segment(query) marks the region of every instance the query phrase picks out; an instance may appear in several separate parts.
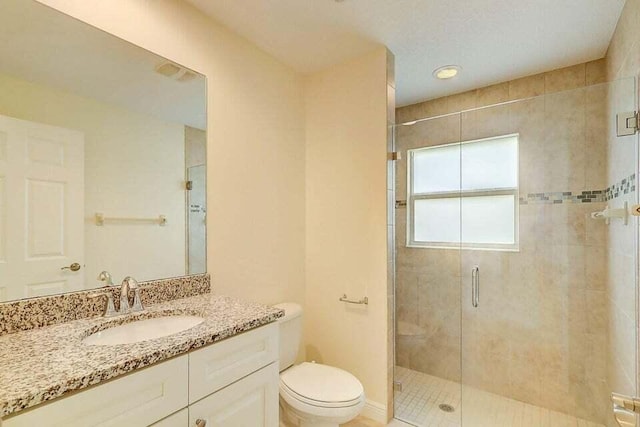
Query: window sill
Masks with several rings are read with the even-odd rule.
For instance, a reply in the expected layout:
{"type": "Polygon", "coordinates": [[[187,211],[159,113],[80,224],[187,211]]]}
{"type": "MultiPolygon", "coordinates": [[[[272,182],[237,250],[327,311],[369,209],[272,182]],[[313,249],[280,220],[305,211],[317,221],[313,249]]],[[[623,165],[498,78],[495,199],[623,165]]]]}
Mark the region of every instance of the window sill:
{"type": "Polygon", "coordinates": [[[462,250],[485,251],[508,252],[520,252],[519,246],[509,246],[497,247],[479,246],[457,245],[434,245],[412,244],[406,244],[404,247],[414,249],[429,249],[452,250],[462,250]]]}

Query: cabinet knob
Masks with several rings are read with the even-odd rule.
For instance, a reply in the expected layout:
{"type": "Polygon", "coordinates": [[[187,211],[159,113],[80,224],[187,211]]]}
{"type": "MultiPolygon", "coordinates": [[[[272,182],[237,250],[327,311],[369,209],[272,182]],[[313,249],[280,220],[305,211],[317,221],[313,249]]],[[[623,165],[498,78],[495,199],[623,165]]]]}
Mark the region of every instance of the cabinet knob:
{"type": "Polygon", "coordinates": [[[205,427],[206,425],[206,421],[202,419],[197,419],[196,422],[196,427],[205,427]]]}

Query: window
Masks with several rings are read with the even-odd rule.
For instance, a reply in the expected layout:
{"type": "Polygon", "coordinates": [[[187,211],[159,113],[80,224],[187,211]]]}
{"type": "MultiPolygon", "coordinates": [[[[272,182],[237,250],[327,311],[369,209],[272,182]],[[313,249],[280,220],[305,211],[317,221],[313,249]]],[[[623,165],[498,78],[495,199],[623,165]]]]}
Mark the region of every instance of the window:
{"type": "Polygon", "coordinates": [[[518,135],[507,135],[487,139],[409,150],[408,185],[409,192],[408,211],[408,247],[439,247],[489,249],[518,249],[518,135]]]}

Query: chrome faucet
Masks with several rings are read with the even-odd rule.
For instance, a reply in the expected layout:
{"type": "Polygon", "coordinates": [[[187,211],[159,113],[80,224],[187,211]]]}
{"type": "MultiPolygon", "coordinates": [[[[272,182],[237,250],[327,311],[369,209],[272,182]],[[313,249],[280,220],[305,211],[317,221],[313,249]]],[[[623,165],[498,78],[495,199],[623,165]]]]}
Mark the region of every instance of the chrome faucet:
{"type": "MultiPolygon", "coordinates": [[[[105,297],[108,299],[103,313],[103,317],[111,317],[144,310],[139,293],[139,284],[133,277],[127,276],[123,281],[120,288],[120,306],[118,311],[115,309],[111,290],[102,288],[97,292],[87,295],[91,299],[105,297]],[[128,297],[130,289],[134,291],[134,297],[133,306],[130,306],[128,297]]],[[[108,288],[113,285],[111,276],[108,272],[104,271],[98,276],[99,280],[106,282],[105,288],[108,288]]]]}
{"type": "Polygon", "coordinates": [[[131,276],[127,276],[123,281],[121,285],[120,296],[120,309],[119,314],[125,314],[131,312],[135,312],[144,310],[140,297],[139,290],[139,286],[137,281],[131,276]],[[134,299],[133,306],[129,305],[128,295],[130,290],[134,290],[134,299]]]}

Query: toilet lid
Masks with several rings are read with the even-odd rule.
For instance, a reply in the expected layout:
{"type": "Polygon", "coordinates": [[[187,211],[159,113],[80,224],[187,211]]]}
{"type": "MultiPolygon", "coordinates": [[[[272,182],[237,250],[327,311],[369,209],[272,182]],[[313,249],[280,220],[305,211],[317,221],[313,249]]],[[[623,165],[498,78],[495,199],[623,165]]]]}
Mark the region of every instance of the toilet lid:
{"type": "Polygon", "coordinates": [[[307,399],[319,402],[335,403],[340,402],[350,402],[359,399],[364,392],[363,387],[359,380],[351,374],[341,369],[321,364],[305,362],[299,365],[294,366],[281,373],[281,381],[294,393],[307,399]]]}

